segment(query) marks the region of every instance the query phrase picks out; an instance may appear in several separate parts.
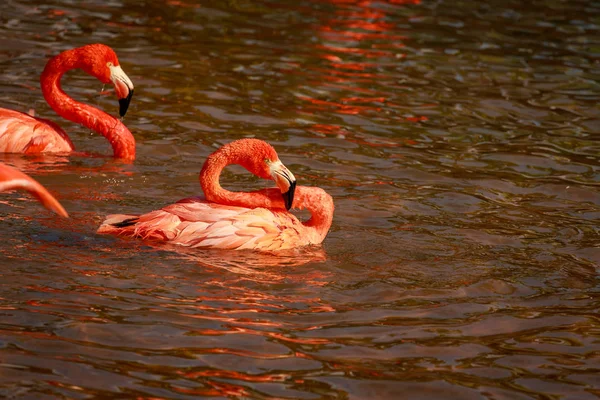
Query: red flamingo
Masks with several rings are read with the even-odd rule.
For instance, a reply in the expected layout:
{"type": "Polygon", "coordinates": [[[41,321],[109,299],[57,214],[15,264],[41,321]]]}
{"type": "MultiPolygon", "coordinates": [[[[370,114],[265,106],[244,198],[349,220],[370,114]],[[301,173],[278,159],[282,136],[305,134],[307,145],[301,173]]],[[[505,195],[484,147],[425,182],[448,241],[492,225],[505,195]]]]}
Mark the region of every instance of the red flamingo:
{"type": "MultiPolygon", "coordinates": [[[[61,88],[60,81],[64,73],[73,69],[81,69],[105,83],[113,83],[120,105],[120,117],[125,115],[132,97],[134,86],[119,64],[116,54],[110,47],[102,44],[91,44],[85,46],[65,51],[50,59],[41,75],[41,86],[44,97],[50,106],[62,117],[82,125],[101,134],[109,140],[116,158],[131,160],[135,159],[135,140],[132,134],[120,120],[94,107],[76,101],[67,95],[61,88]]],[[[13,153],[70,153],[74,151],[74,146],[64,130],[51,121],[13,110],[0,108],[0,152],[13,153]]]]}
{"type": "Polygon", "coordinates": [[[206,198],[197,197],[187,198],[158,210],[140,216],[126,215],[109,215],[97,232],[120,236],[137,237],[191,247],[227,249],[248,249],[266,251],[289,249],[311,244],[320,244],[327,234],[332,223],[334,207],[332,197],[321,188],[297,186],[295,177],[281,162],[272,146],[263,141],[255,139],[241,139],[225,145],[210,155],[204,164],[200,174],[200,182],[206,198]],[[250,192],[233,192],[223,189],[218,182],[222,169],[231,164],[241,165],[253,174],[265,179],[274,180],[277,187],[250,192]],[[288,211],[292,207],[300,209],[307,209],[311,214],[311,218],[303,223],[288,211]]]}
{"type": "Polygon", "coordinates": [[[67,213],[60,203],[39,183],[27,175],[14,168],[8,166],[4,164],[0,163],[0,192],[18,189],[26,190],[36,197],[46,208],[53,211],[63,217],[68,217],[67,213]]]}

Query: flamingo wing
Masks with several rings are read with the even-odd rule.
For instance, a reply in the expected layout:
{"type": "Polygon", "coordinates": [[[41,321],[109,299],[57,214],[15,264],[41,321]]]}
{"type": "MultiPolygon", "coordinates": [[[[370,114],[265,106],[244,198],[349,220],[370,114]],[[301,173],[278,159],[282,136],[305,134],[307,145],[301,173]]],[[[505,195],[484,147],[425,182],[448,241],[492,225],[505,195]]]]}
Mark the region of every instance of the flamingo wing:
{"type": "Polygon", "coordinates": [[[74,150],[74,146],[62,128],[53,122],[42,118],[37,118],[25,113],[7,109],[0,109],[0,152],[15,153],[56,153],[71,152],[74,150]]]}
{"type": "Polygon", "coordinates": [[[207,202],[199,198],[190,198],[138,217],[129,215],[110,215],[97,232],[108,233],[123,236],[139,237],[143,239],[165,241],[183,246],[203,248],[230,249],[278,250],[294,247],[298,243],[292,238],[298,234],[295,217],[284,212],[273,211],[262,208],[250,209],[242,207],[228,206],[207,202]]]}

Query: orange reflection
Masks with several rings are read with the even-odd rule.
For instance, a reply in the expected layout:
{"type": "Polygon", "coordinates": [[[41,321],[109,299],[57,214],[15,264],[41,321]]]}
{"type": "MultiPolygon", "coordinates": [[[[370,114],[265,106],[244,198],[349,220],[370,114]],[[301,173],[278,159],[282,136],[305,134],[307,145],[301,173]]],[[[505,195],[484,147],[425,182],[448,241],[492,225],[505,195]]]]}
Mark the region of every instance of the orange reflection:
{"type": "Polygon", "coordinates": [[[308,101],[317,107],[312,108],[308,108],[308,110],[314,109],[316,111],[328,108],[333,108],[337,110],[337,112],[344,114],[357,114],[362,111],[369,110],[380,111],[380,107],[360,106],[353,106],[335,102],[331,101],[327,101],[315,99],[307,96],[300,96],[300,98],[308,101]]]}
{"type": "MultiPolygon", "coordinates": [[[[5,163],[20,170],[36,179],[40,176],[57,175],[65,176],[70,175],[71,179],[74,174],[78,178],[75,184],[59,184],[49,188],[54,196],[60,201],[70,200],[79,201],[112,201],[121,199],[120,195],[106,191],[103,185],[98,185],[97,181],[93,182],[81,178],[102,176],[104,174],[130,176],[134,174],[130,163],[101,156],[91,156],[97,160],[101,160],[100,164],[89,163],[85,165],[75,164],[77,157],[86,154],[80,153],[68,156],[62,155],[26,155],[1,153],[0,162],[5,163]]],[[[69,220],[61,221],[54,219],[50,221],[45,221],[53,227],[61,226],[66,227],[77,223],[69,220]]],[[[60,177],[54,180],[61,182],[60,177]]],[[[71,216],[76,219],[76,215],[71,216]]],[[[70,179],[66,177],[65,181],[70,179]]],[[[41,222],[45,223],[42,218],[41,222]]]]}
{"type": "Polygon", "coordinates": [[[220,370],[205,370],[203,371],[183,372],[179,370],[179,374],[189,379],[195,379],[201,377],[216,377],[228,379],[236,379],[251,382],[279,382],[284,381],[290,376],[287,374],[276,374],[252,375],[236,371],[220,370]]]}
{"type": "Polygon", "coordinates": [[[212,386],[211,388],[193,388],[173,387],[174,391],[186,394],[206,396],[224,396],[245,397],[249,396],[249,392],[245,388],[241,386],[228,383],[224,383],[219,381],[205,381],[202,383],[212,386]]]}
{"type": "Polygon", "coordinates": [[[123,160],[115,159],[111,157],[82,152],[75,152],[68,155],[38,154],[25,155],[21,154],[5,153],[0,153],[0,162],[3,162],[29,174],[38,175],[45,175],[59,172],[66,171],[82,174],[96,172],[121,174],[127,176],[132,176],[131,166],[133,162],[123,160]],[[101,165],[90,166],[78,165],[73,163],[78,157],[91,158],[102,161],[101,165]]]}
{"type": "Polygon", "coordinates": [[[177,0],[168,0],[166,1],[167,5],[172,6],[186,8],[199,8],[202,6],[199,4],[194,3],[196,2],[189,2],[177,0]]]}
{"type": "MultiPolygon", "coordinates": [[[[223,269],[253,281],[274,283],[290,279],[290,275],[286,274],[285,267],[295,267],[310,263],[320,263],[326,261],[327,257],[326,253],[321,246],[308,246],[301,248],[275,252],[234,251],[220,250],[203,250],[158,243],[145,242],[145,244],[157,249],[173,251],[180,257],[209,269],[223,269]]],[[[317,271],[302,276],[302,282],[314,284],[321,286],[326,283],[327,275],[317,271]]]]}
{"type": "MultiPolygon", "coordinates": [[[[310,85],[319,89],[319,95],[301,94],[297,96],[304,101],[301,110],[309,114],[319,114],[324,111],[344,115],[378,116],[384,110],[399,110],[402,116],[386,116],[388,118],[415,123],[427,121],[427,117],[418,115],[405,116],[407,107],[390,102],[388,90],[378,89],[386,79],[390,79],[390,74],[385,72],[385,68],[395,68],[400,60],[407,55],[398,51],[406,45],[401,42],[408,38],[401,33],[402,28],[390,17],[397,7],[420,4],[420,0],[388,0],[383,8],[381,2],[361,0],[327,0],[334,8],[332,13],[328,13],[316,24],[315,29],[321,39],[320,43],[314,45],[319,57],[324,61],[317,66],[309,67],[309,74],[316,76],[310,85]]],[[[327,128],[322,125],[314,125],[311,130],[327,135],[334,135],[364,145],[376,147],[393,147],[409,143],[399,143],[394,140],[386,140],[354,137],[342,129],[327,128]]]]}
{"type": "Polygon", "coordinates": [[[47,13],[47,16],[50,18],[56,17],[60,17],[65,15],[69,13],[65,10],[53,9],[49,9],[47,13]]]}

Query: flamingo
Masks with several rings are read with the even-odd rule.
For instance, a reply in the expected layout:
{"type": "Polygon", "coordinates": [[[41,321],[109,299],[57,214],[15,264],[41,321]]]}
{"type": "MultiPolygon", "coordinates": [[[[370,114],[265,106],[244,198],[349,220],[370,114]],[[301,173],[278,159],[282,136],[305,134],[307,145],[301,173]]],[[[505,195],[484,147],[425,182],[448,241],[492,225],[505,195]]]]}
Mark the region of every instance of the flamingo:
{"type": "Polygon", "coordinates": [[[321,188],[297,186],[295,177],[282,163],[273,147],[264,141],[256,139],[241,139],[222,146],[208,157],[200,173],[200,181],[205,197],[194,197],[186,198],[164,208],[138,216],[130,215],[109,215],[99,228],[98,233],[160,241],[170,244],[192,247],[235,250],[244,249],[263,251],[275,251],[322,243],[332,223],[334,206],[332,197],[321,188]],[[220,187],[219,177],[223,169],[230,164],[241,165],[253,174],[265,179],[274,180],[277,187],[250,192],[232,192],[220,187]],[[311,214],[311,218],[303,223],[287,210],[292,208],[307,209],[311,214]]]}
{"type": "MultiPolygon", "coordinates": [[[[76,101],[67,95],[61,88],[60,81],[64,73],[73,69],[81,69],[103,82],[113,84],[120,104],[119,114],[122,118],[126,113],[133,94],[133,84],[120,66],[115,52],[108,46],[101,44],[91,44],[62,52],[48,61],[40,78],[43,95],[50,106],[62,117],[82,125],[101,134],[108,139],[113,149],[114,157],[129,160],[135,159],[135,140],[132,134],[120,120],[94,107],[76,101]]],[[[0,152],[11,153],[70,153],[74,151],[73,144],[63,129],[51,121],[13,110],[0,108],[0,152]]]]}
{"type": "Polygon", "coordinates": [[[27,175],[14,168],[8,166],[4,164],[0,163],[0,192],[8,190],[18,189],[27,190],[39,200],[45,207],[63,217],[68,217],[67,213],[60,203],[39,183],[27,175]]]}

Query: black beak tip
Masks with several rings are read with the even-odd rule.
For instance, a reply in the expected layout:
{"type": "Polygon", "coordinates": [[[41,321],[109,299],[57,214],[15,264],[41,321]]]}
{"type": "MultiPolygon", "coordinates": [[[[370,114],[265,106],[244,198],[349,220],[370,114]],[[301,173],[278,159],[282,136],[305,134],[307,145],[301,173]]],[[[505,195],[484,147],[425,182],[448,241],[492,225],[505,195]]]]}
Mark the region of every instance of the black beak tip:
{"type": "Polygon", "coordinates": [[[286,210],[290,210],[292,207],[295,191],[296,185],[296,181],[290,182],[290,186],[287,192],[283,193],[282,194],[284,201],[286,210]]]}
{"type": "Polygon", "coordinates": [[[127,111],[133,95],[134,91],[132,88],[129,92],[128,96],[125,98],[119,99],[119,113],[120,117],[124,117],[127,111]]]}

